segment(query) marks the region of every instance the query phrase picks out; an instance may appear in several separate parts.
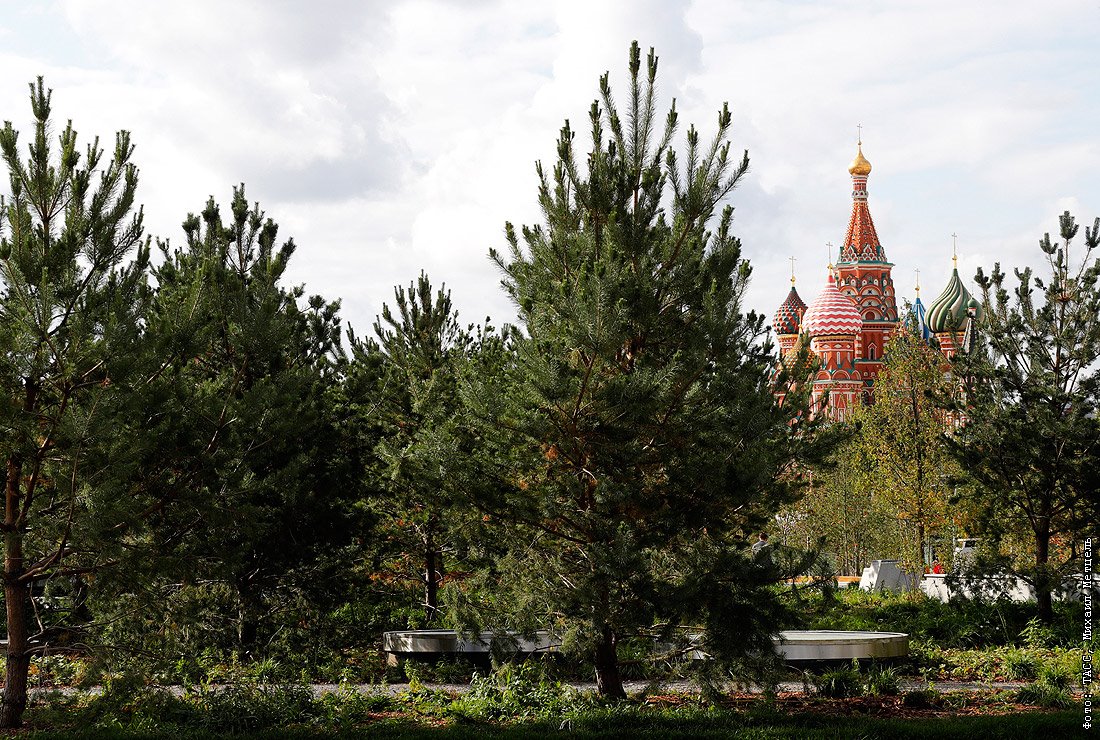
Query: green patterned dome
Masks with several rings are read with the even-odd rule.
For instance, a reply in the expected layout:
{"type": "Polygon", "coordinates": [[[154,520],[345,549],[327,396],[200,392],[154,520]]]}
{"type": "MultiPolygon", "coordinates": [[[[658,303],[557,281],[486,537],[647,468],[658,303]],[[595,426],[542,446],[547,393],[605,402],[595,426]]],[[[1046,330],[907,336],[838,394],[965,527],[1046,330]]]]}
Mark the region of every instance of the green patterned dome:
{"type": "Polygon", "coordinates": [[[952,331],[962,331],[965,327],[968,313],[968,309],[973,310],[975,318],[980,318],[982,313],[980,305],[965,288],[956,268],[953,272],[948,284],[940,295],[930,306],[927,313],[927,325],[932,332],[937,333],[952,331]]]}

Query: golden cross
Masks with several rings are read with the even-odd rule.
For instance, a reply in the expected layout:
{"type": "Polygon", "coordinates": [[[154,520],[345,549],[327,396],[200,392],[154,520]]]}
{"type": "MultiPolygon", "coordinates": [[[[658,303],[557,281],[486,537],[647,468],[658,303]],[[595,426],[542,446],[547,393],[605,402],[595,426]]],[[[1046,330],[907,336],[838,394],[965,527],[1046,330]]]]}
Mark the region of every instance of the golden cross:
{"type": "Polygon", "coordinates": [[[919,276],[920,271],[918,267],[916,270],[915,268],[916,280],[916,292],[919,297],[920,289],[920,283],[919,276]]]}
{"type": "Polygon", "coordinates": [[[830,241],[825,243],[828,249],[828,254],[829,260],[828,265],[831,270],[833,265],[832,262],[831,252],[833,245],[830,241]]]}
{"type": "Polygon", "coordinates": [[[788,258],[791,263],[791,282],[793,286],[795,282],[795,264],[796,258],[792,256],[788,258]]]}
{"type": "Polygon", "coordinates": [[[857,145],[861,146],[861,132],[862,126],[861,124],[857,124],[857,145]]]}
{"type": "Polygon", "coordinates": [[[957,234],[953,232],[951,236],[952,236],[953,240],[953,266],[957,268],[957,234]]]}

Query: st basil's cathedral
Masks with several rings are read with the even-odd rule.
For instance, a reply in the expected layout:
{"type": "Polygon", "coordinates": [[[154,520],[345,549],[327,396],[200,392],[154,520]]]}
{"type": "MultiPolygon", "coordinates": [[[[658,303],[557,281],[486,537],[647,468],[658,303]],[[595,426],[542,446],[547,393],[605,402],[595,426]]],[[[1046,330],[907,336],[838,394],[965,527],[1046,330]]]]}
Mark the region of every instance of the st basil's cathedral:
{"type": "MultiPolygon", "coordinates": [[[[855,405],[871,401],[875,380],[882,368],[885,344],[900,327],[894,284],[891,274],[892,267],[876,231],[868,205],[867,183],[872,167],[862,153],[861,141],[849,169],[852,181],[852,210],[837,264],[829,264],[823,289],[807,306],[796,290],[792,273],[790,292],[774,315],[773,324],[782,354],[794,353],[804,341],[818,361],[812,380],[813,409],[833,419],[844,419],[855,405]]],[[[960,280],[956,264],[946,289],[926,311],[916,291],[911,325],[928,341],[934,337],[946,357],[969,348],[982,309],[960,280]]]]}

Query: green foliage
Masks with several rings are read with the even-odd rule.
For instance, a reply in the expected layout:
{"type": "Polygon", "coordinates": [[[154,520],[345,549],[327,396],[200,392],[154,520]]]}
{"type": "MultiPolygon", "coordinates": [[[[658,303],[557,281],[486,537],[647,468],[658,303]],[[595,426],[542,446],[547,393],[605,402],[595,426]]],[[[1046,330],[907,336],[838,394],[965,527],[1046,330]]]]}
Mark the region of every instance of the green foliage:
{"type": "MultiPolygon", "coordinates": [[[[858,576],[872,559],[901,559],[907,555],[903,548],[904,534],[896,509],[887,499],[877,493],[876,482],[866,471],[876,469],[862,445],[859,428],[847,427],[846,436],[835,451],[814,471],[813,479],[804,496],[792,507],[783,511],[779,519],[780,534],[786,542],[821,548],[824,556],[822,575],[839,575],[858,576]]],[[[849,425],[836,424],[838,430],[849,425]]]]}
{"type": "Polygon", "coordinates": [[[838,574],[858,576],[867,563],[875,559],[898,559],[909,572],[920,573],[923,568],[925,547],[953,530],[948,514],[948,497],[959,469],[949,452],[944,437],[950,419],[935,403],[951,387],[942,370],[943,355],[909,331],[900,331],[886,344],[883,369],[875,383],[875,404],[857,407],[844,424],[838,425],[844,435],[839,447],[815,471],[809,492],[781,517],[783,533],[789,542],[819,543],[838,574]]]}
{"type": "Polygon", "coordinates": [[[953,599],[946,603],[927,598],[923,593],[866,593],[854,588],[839,591],[835,600],[824,600],[813,596],[800,607],[801,628],[818,629],[880,630],[903,632],[918,640],[928,640],[943,648],[971,648],[1029,644],[1028,635],[1042,635],[1040,645],[1069,647],[1078,645],[1083,606],[1078,600],[1055,602],[1053,623],[1034,634],[1027,626],[1034,613],[1034,605],[1006,600],[953,599]]]}
{"type": "Polygon", "coordinates": [[[318,700],[318,711],[324,725],[336,731],[369,723],[373,720],[378,713],[392,711],[400,705],[392,696],[382,693],[365,693],[343,686],[339,691],[326,694],[318,700]]]}
{"type": "Polygon", "coordinates": [[[150,291],[147,282],[149,243],[143,235],[141,210],[134,210],[137,176],[129,134],[118,132],[109,162],[96,139],[81,152],[71,124],[53,141],[50,118],[52,94],[40,79],[29,87],[35,129],[23,160],[18,133],[8,121],[0,131],[0,147],[11,193],[0,201],[0,397],[0,456],[5,462],[4,566],[9,660],[0,727],[17,726],[26,700],[25,685],[29,663],[28,640],[65,642],[79,639],[80,614],[65,624],[45,624],[38,635],[31,620],[31,586],[52,578],[79,595],[89,574],[99,572],[142,543],[125,536],[140,528],[145,510],[157,500],[127,484],[133,455],[115,443],[126,436],[141,413],[138,390],[147,370],[141,326],[150,291]]]}
{"type": "Polygon", "coordinates": [[[578,154],[571,124],[563,126],[552,171],[537,165],[542,225],[507,229],[508,254],[493,253],[526,333],[515,341],[515,358],[499,376],[474,380],[464,389],[483,448],[473,475],[490,483],[476,500],[513,547],[486,582],[493,594],[478,616],[483,620],[506,618],[515,629],[551,628],[564,636],[566,649],[592,654],[599,684],[608,696],[623,696],[616,654],[618,642],[635,635],[667,637],[682,623],[702,627],[708,653],[724,661],[771,653],[770,633],[789,618],[767,585],[785,576],[776,565],[750,559],[746,539],[793,497],[798,481],[794,464],[805,452],[804,418],[794,402],[780,406],[774,398],[764,317],[743,313],[742,299],[751,270],[732,231],[732,207],[720,206],[748,169],[748,159],[730,157],[731,114],[723,107],[715,136],[706,144],[691,126],[682,152],[673,147],[678,121],[674,106],[662,124],[656,112],[657,56],[651,52],[644,67],[637,43],[630,49],[626,105],[620,109],[605,74],[589,117],[591,136],[587,152],[578,154]]]}
{"type": "Polygon", "coordinates": [[[911,644],[908,664],[911,670],[917,671],[927,678],[948,681],[1021,681],[1036,678],[1044,669],[1067,674],[1082,662],[1080,648],[1034,648],[988,647],[980,649],[965,649],[941,648],[929,642],[916,641],[911,644]]]}
{"type": "Polygon", "coordinates": [[[469,691],[451,703],[449,711],[453,716],[469,719],[487,720],[504,718],[515,719],[547,718],[561,715],[576,708],[580,698],[576,691],[551,678],[542,662],[529,660],[518,663],[506,663],[487,676],[475,675],[471,681],[469,691]]]}
{"type": "Polygon", "coordinates": [[[865,675],[863,681],[864,694],[875,696],[897,696],[900,690],[897,672],[897,668],[884,666],[874,663],[865,675]]]}
{"type": "Polygon", "coordinates": [[[1056,631],[1051,625],[1043,623],[1036,617],[1029,620],[1019,634],[1025,645],[1032,647],[1049,647],[1055,643],[1057,639],[1056,631]]]}
{"type": "Polygon", "coordinates": [[[161,242],[163,260],[153,272],[158,286],[148,313],[146,336],[159,363],[143,388],[140,433],[117,441],[141,461],[133,470],[132,486],[155,493],[165,505],[153,508],[148,543],[156,558],[136,552],[110,578],[97,581],[91,606],[107,626],[103,639],[161,656],[167,666],[209,651],[258,659],[285,649],[317,662],[315,635],[330,607],[344,593],[344,569],[357,512],[348,505],[356,493],[349,461],[343,458],[339,422],[331,392],[342,362],[338,306],[315,296],[303,301],[303,288],[281,284],[295,246],[291,239],[279,246],[277,225],[255,205],[249,206],[243,187],[235,188],[227,220],[211,197],[201,215],[190,214],[183,225],[187,243],[178,249],[161,242]]]}
{"type": "Polygon", "coordinates": [[[116,727],[132,727],[148,730],[168,726],[186,725],[199,721],[200,715],[193,704],[175,695],[167,689],[147,686],[139,674],[126,674],[112,678],[107,682],[102,693],[83,706],[77,708],[76,718],[83,726],[116,727]]]}
{"type": "Polygon", "coordinates": [[[875,404],[860,407],[856,415],[860,427],[855,442],[866,486],[885,501],[894,516],[905,523],[909,541],[903,559],[914,573],[923,570],[925,545],[947,525],[947,507],[951,480],[957,478],[957,466],[949,453],[944,436],[952,420],[934,404],[936,397],[950,392],[950,379],[943,374],[943,358],[939,351],[925,343],[918,334],[902,331],[889,340],[884,349],[884,366],[875,382],[875,404]]]}
{"type": "Polygon", "coordinates": [[[906,707],[916,709],[926,709],[937,705],[940,701],[940,696],[934,689],[928,688],[905,691],[902,697],[902,704],[906,707]]]}
{"type": "Polygon", "coordinates": [[[1072,682],[1072,674],[1057,665],[1046,665],[1039,672],[1037,679],[1031,684],[1020,689],[1017,695],[1018,701],[1025,704],[1032,704],[1046,708],[1067,708],[1075,705],[1076,701],[1069,689],[1072,682]]]}
{"type": "Polygon", "coordinates": [[[1022,650],[1014,650],[1006,655],[1003,664],[1003,670],[1005,679],[1010,681],[1035,679],[1040,665],[1034,656],[1022,650]]]}
{"type": "Polygon", "coordinates": [[[835,699],[852,697],[861,695],[863,690],[862,679],[857,669],[849,668],[839,668],[829,670],[816,679],[815,683],[816,691],[822,696],[835,699]]]}
{"type": "Polygon", "coordinates": [[[1046,622],[1052,620],[1051,595],[1064,574],[1077,566],[1076,542],[1087,533],[1095,534],[1100,515],[1097,481],[1100,440],[1100,284],[1100,262],[1093,253],[1100,244],[1100,218],[1086,231],[1083,247],[1072,243],[1080,229],[1068,211],[1060,219],[1060,242],[1045,235],[1039,244],[1050,273],[1040,277],[1029,268],[1015,270],[1016,281],[1008,281],[997,263],[989,275],[980,269],[975,278],[983,293],[982,344],[956,357],[952,373],[965,384],[965,404],[953,406],[967,418],[954,440],[953,451],[976,485],[972,499],[984,537],[997,544],[1022,531],[1031,541],[1030,563],[1019,559],[1010,566],[1029,577],[1037,592],[1037,615],[1046,622]]]}
{"type": "Polygon", "coordinates": [[[75,707],[75,720],[85,727],[124,728],[137,731],[162,731],[176,729],[189,729],[212,734],[233,734],[264,730],[270,730],[308,724],[324,715],[324,705],[314,700],[310,687],[291,684],[266,685],[247,681],[240,681],[226,686],[202,689],[196,693],[178,695],[166,688],[147,685],[138,674],[128,674],[108,682],[102,694],[93,698],[84,706],[75,707]]]}
{"type": "Polygon", "coordinates": [[[315,716],[317,708],[309,686],[295,685],[234,684],[226,687],[211,691],[201,698],[204,707],[202,727],[223,732],[238,732],[279,728],[310,721],[315,716]]]}
{"type": "Polygon", "coordinates": [[[858,662],[853,660],[851,665],[827,670],[814,680],[815,688],[820,695],[830,698],[844,698],[862,695],[864,687],[864,679],[860,672],[858,662]]]}
{"type": "Polygon", "coordinates": [[[376,491],[366,504],[375,512],[378,551],[373,557],[381,566],[372,576],[391,581],[393,600],[403,601],[409,622],[421,626],[437,621],[440,613],[439,588],[449,574],[460,575],[475,568],[490,539],[483,536],[480,513],[465,500],[475,492],[458,488],[469,480],[455,469],[464,466],[472,441],[466,438],[458,421],[462,407],[457,384],[464,365],[499,337],[491,326],[461,328],[446,287],[433,292],[428,276],[422,273],[415,284],[394,288],[395,310],[385,303],[373,327],[378,341],[359,341],[352,335],[352,374],[377,375],[374,384],[355,383],[356,413],[369,416],[358,421],[376,432],[361,439],[361,444],[377,443],[364,457],[371,459],[368,474],[376,491]]]}

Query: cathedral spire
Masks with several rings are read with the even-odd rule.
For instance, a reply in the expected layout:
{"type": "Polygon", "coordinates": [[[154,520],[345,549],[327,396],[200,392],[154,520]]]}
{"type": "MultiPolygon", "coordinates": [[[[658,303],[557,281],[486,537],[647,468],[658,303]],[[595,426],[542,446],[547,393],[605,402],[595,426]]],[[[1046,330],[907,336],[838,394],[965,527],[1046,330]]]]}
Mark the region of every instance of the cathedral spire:
{"type": "Polygon", "coordinates": [[[863,261],[885,262],[886,258],[875,229],[867,203],[867,180],[872,168],[870,163],[863,154],[861,136],[857,146],[857,154],[849,167],[853,185],[852,195],[853,201],[851,217],[841,250],[840,263],[851,263],[863,261]]]}

